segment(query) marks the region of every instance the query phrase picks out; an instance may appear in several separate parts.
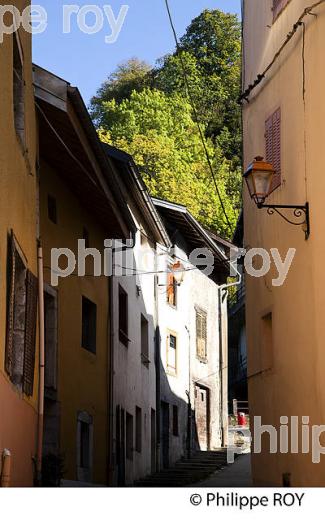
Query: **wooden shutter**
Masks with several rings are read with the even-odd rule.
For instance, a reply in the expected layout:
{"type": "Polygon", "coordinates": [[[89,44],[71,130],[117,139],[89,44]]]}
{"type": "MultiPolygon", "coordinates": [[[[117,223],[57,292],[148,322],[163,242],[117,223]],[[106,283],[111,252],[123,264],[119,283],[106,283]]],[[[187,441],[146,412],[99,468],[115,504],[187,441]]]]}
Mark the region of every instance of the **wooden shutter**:
{"type": "Polygon", "coordinates": [[[167,288],[167,300],[169,304],[175,306],[176,304],[176,300],[175,281],[174,276],[172,273],[168,273],[167,288]]]}
{"type": "Polygon", "coordinates": [[[275,172],[270,191],[271,192],[281,185],[281,111],[279,107],[265,123],[265,139],[266,157],[266,161],[272,164],[275,172]]]}
{"type": "Polygon", "coordinates": [[[5,362],[5,369],[9,376],[12,377],[13,365],[13,344],[14,322],[14,311],[15,289],[15,269],[16,251],[14,239],[12,234],[8,237],[7,262],[7,320],[6,339],[5,362]]]}
{"type": "Polygon", "coordinates": [[[206,359],[207,355],[207,318],[206,314],[200,311],[196,311],[196,329],[197,351],[197,356],[202,359],[206,359]]]}
{"type": "Polygon", "coordinates": [[[25,394],[31,396],[33,393],[34,375],[35,359],[36,335],[37,313],[38,289],[38,279],[29,271],[27,271],[26,282],[26,308],[25,331],[24,363],[23,389],[25,394]]]}
{"type": "Polygon", "coordinates": [[[289,1],[290,0],[273,0],[273,18],[275,19],[280,13],[284,8],[289,1]]]}

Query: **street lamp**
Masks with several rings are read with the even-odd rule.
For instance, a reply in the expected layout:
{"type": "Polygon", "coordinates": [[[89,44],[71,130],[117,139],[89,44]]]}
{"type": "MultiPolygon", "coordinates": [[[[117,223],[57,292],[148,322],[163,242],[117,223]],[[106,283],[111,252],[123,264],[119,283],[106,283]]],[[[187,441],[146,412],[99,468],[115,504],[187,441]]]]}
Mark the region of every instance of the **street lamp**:
{"type": "Polygon", "coordinates": [[[276,213],[288,223],[294,225],[304,225],[305,227],[304,231],[306,240],[309,238],[310,232],[309,207],[308,201],[305,205],[269,205],[264,203],[270,193],[272,182],[275,172],[273,166],[269,163],[264,161],[263,158],[258,156],[254,160],[248,167],[244,175],[245,180],[251,197],[259,209],[266,208],[269,215],[276,213]],[[284,214],[278,210],[292,211],[292,217],[297,220],[292,221],[284,214]],[[300,221],[303,216],[304,220],[300,221]]]}
{"type": "Polygon", "coordinates": [[[175,281],[178,286],[180,286],[184,280],[185,273],[185,269],[183,264],[179,261],[178,261],[171,266],[171,271],[174,277],[175,281]]]}

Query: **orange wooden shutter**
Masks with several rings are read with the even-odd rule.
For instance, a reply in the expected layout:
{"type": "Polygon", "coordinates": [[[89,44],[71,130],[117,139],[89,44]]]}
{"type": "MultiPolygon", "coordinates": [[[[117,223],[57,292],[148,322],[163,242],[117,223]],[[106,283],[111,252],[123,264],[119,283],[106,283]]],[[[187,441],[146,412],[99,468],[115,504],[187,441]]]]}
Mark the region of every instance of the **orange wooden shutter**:
{"type": "Polygon", "coordinates": [[[281,185],[281,110],[279,107],[265,123],[265,138],[266,160],[267,162],[271,163],[275,171],[275,174],[272,183],[270,191],[271,192],[281,185]]]}
{"type": "Polygon", "coordinates": [[[169,304],[171,305],[175,305],[175,292],[174,277],[172,273],[168,273],[167,286],[167,299],[169,304]]]}
{"type": "Polygon", "coordinates": [[[275,19],[278,15],[284,8],[289,1],[290,0],[273,0],[273,18],[275,19]]]}
{"type": "Polygon", "coordinates": [[[7,269],[7,322],[6,339],[5,362],[5,369],[9,376],[12,377],[13,361],[13,341],[14,319],[14,310],[15,288],[15,266],[16,250],[13,235],[8,237],[7,262],[8,262],[7,269]]]}

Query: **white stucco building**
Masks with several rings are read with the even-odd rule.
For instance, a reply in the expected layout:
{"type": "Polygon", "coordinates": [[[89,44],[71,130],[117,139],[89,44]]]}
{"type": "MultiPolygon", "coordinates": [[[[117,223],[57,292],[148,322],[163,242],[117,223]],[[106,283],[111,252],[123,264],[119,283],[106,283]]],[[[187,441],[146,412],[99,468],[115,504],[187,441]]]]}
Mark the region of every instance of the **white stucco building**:
{"type": "Polygon", "coordinates": [[[135,481],[171,465],[183,456],[188,456],[196,450],[212,450],[226,444],[227,426],[227,311],[226,292],[220,288],[226,281],[228,274],[228,256],[230,244],[206,232],[184,207],[149,197],[131,156],[106,145],[106,151],[118,173],[120,188],[132,214],[137,231],[131,241],[120,244],[121,251],[115,251],[113,262],[115,269],[110,285],[112,306],[111,310],[110,405],[111,481],[116,485],[131,485],[135,481]],[[206,275],[190,263],[189,256],[197,248],[206,248],[212,262],[210,275],[206,275]],[[182,282],[177,286],[177,269],[181,271],[182,282]]]}
{"type": "Polygon", "coordinates": [[[158,297],[160,344],[160,459],[161,467],[167,467],[184,456],[188,456],[196,450],[213,450],[226,444],[228,416],[227,389],[227,292],[221,288],[226,282],[229,269],[227,260],[230,244],[210,234],[201,227],[184,206],[157,199],[152,199],[163,221],[173,246],[168,256],[159,253],[159,270],[164,272],[159,274],[158,289],[158,297]],[[209,276],[194,267],[189,258],[190,254],[197,249],[208,251],[214,266],[209,276]],[[173,283],[173,275],[168,273],[168,265],[178,262],[184,269],[183,280],[180,285],[173,283]]]}

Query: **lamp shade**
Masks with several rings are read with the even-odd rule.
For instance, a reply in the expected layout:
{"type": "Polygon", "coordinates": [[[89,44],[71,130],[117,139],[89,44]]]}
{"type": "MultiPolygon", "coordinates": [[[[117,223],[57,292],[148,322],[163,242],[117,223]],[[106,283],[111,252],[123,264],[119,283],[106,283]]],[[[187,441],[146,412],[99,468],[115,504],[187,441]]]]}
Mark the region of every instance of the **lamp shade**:
{"type": "Polygon", "coordinates": [[[178,285],[180,285],[184,280],[185,271],[184,266],[180,261],[177,261],[172,267],[171,269],[175,280],[178,285]]]}
{"type": "Polygon", "coordinates": [[[252,163],[249,166],[244,175],[245,180],[247,184],[250,195],[257,205],[257,206],[261,206],[264,202],[268,195],[270,191],[273,177],[275,173],[273,166],[269,163],[264,161],[262,157],[256,157],[252,163]]]}

